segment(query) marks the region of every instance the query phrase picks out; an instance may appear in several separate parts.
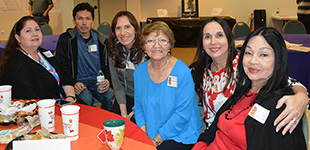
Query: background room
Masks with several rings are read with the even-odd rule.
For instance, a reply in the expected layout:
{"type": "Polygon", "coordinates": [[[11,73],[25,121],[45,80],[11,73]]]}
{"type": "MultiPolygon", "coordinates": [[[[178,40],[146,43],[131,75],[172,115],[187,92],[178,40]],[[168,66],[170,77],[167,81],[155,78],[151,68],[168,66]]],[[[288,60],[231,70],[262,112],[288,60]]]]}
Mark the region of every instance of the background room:
{"type": "MultiPolygon", "coordinates": [[[[279,14],[292,16],[296,16],[297,8],[296,1],[286,0],[263,0],[259,1],[255,0],[247,0],[246,2],[242,0],[235,0],[231,1],[223,0],[214,1],[208,0],[198,0],[199,17],[211,16],[213,8],[221,8],[222,10],[221,16],[232,16],[237,22],[241,21],[250,25],[250,16],[254,9],[266,9],[266,25],[274,27],[281,31],[282,25],[282,21],[272,19],[272,15],[276,13],[277,8],[279,8],[279,14]]],[[[110,23],[114,15],[120,10],[126,10],[131,11],[140,22],[144,23],[148,17],[157,17],[157,9],[167,9],[169,17],[181,17],[181,0],[158,0],[155,2],[152,0],[86,0],[88,2],[92,5],[98,7],[95,16],[95,23],[94,27],[96,30],[100,22],[108,22],[110,23]]],[[[28,0],[9,0],[11,1],[0,0],[0,19],[2,20],[0,28],[0,41],[6,41],[12,26],[21,16],[29,14],[28,7],[28,0]]],[[[75,5],[83,0],[53,0],[54,6],[50,13],[50,26],[52,27],[54,35],[58,35],[65,31],[68,27],[73,27],[72,20],[72,10],[75,5]]],[[[178,47],[173,49],[172,54],[181,59],[189,65],[194,56],[195,48],[180,48],[178,47]]]]}

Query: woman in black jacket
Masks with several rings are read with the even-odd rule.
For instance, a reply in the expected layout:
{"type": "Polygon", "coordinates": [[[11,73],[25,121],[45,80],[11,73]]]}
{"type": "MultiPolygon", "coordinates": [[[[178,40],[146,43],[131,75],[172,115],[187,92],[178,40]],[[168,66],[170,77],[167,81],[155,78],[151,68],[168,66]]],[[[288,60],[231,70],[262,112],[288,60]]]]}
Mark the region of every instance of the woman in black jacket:
{"type": "Polygon", "coordinates": [[[76,100],[73,86],[73,80],[67,73],[58,63],[51,52],[38,47],[42,44],[42,33],[38,22],[32,16],[25,16],[18,20],[11,31],[9,39],[0,62],[0,85],[12,85],[12,99],[31,99],[64,98],[68,101],[73,102],[76,100]]]}

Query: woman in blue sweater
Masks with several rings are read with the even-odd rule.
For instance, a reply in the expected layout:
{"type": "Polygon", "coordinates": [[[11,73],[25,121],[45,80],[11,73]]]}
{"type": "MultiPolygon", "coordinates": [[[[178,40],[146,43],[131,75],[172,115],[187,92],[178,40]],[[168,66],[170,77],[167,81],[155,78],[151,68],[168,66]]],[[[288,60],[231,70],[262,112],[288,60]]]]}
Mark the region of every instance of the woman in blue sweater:
{"type": "Polygon", "coordinates": [[[195,97],[194,84],[190,70],[185,63],[170,55],[170,52],[175,42],[173,33],[166,23],[162,22],[156,22],[146,25],[144,28],[141,35],[141,45],[144,50],[150,59],[137,67],[134,73],[134,95],[135,105],[133,109],[135,113],[136,124],[144,130],[153,141],[157,149],[174,149],[183,150],[191,149],[196,142],[200,133],[200,128],[202,124],[199,118],[199,109],[195,97]]]}

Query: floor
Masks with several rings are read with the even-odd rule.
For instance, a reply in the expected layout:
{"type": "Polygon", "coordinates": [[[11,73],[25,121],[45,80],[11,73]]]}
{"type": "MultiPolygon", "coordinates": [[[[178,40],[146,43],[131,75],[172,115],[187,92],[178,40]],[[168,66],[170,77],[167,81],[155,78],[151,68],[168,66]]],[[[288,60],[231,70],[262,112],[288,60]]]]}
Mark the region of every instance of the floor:
{"type": "Polygon", "coordinates": [[[171,50],[171,55],[181,60],[187,64],[188,66],[192,63],[196,53],[197,48],[196,47],[188,48],[184,48],[176,47],[171,50]]]}

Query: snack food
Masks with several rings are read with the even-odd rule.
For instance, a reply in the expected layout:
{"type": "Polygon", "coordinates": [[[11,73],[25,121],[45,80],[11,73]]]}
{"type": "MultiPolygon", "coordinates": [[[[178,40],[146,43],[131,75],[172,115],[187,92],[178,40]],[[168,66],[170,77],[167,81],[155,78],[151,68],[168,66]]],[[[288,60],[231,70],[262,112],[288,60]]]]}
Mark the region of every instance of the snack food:
{"type": "Polygon", "coordinates": [[[25,116],[32,116],[37,114],[37,112],[35,109],[37,105],[35,100],[26,101],[22,100],[20,101],[16,101],[11,105],[0,103],[0,123],[3,123],[16,122],[20,124],[22,124],[26,121],[25,116]]]}
{"type": "Polygon", "coordinates": [[[43,127],[40,131],[39,129],[35,134],[27,134],[23,136],[25,137],[21,139],[25,140],[36,140],[51,139],[64,139],[67,137],[63,134],[50,133],[47,129],[43,127]]]}

